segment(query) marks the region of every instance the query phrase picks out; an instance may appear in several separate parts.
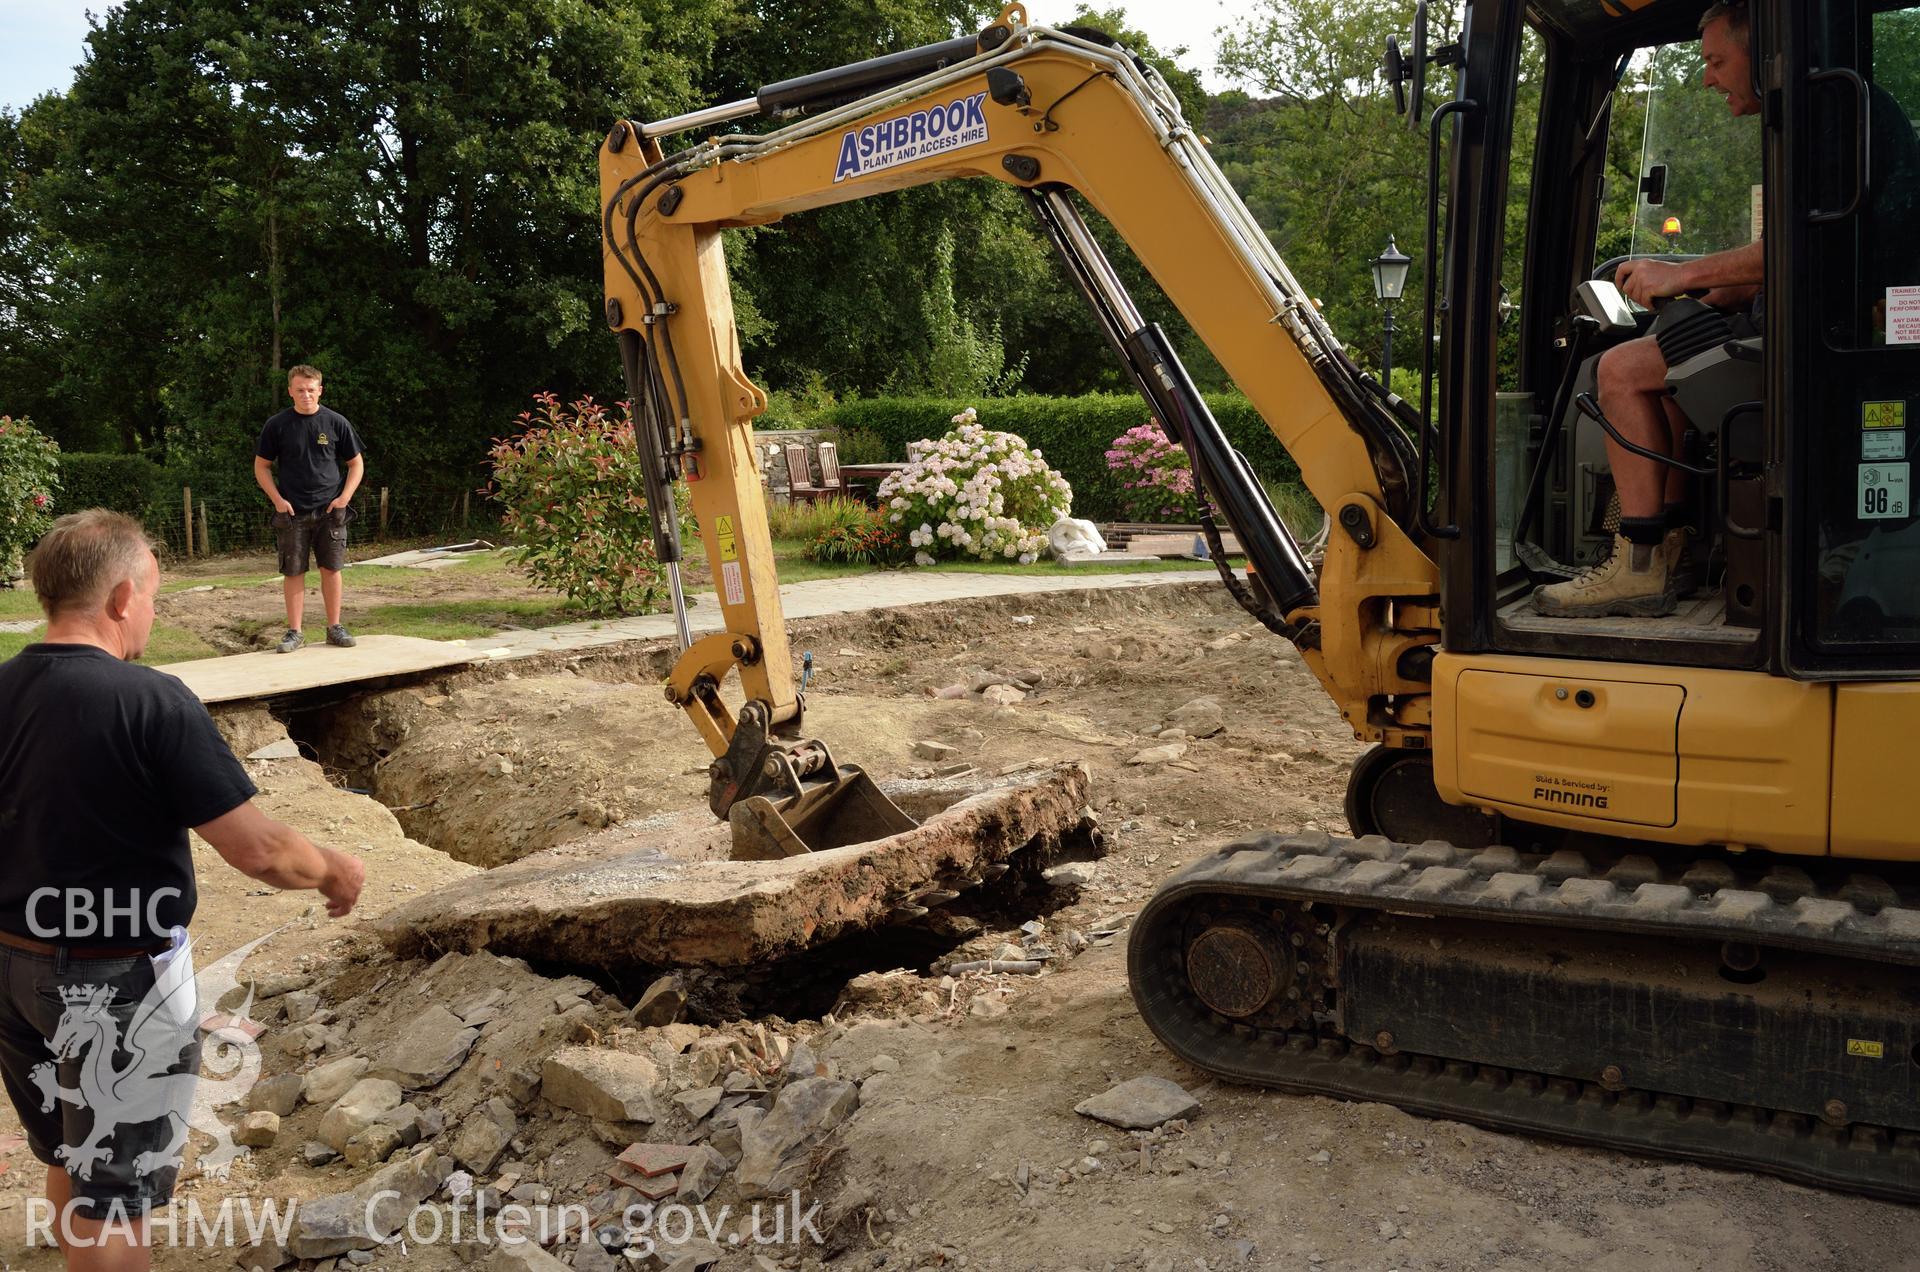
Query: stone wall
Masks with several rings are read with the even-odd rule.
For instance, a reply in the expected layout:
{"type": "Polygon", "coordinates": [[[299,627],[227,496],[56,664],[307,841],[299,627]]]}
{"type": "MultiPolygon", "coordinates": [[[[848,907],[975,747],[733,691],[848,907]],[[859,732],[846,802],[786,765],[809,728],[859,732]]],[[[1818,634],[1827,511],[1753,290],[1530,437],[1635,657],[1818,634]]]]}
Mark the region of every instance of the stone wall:
{"type": "Polygon", "coordinates": [[[820,480],[818,453],[819,441],[834,436],[830,431],[814,430],[756,431],[752,435],[752,442],[758,456],[762,475],[767,481],[769,489],[776,497],[784,497],[791,488],[786,459],[786,446],[803,443],[807,448],[810,466],[808,480],[817,485],[820,480]]]}

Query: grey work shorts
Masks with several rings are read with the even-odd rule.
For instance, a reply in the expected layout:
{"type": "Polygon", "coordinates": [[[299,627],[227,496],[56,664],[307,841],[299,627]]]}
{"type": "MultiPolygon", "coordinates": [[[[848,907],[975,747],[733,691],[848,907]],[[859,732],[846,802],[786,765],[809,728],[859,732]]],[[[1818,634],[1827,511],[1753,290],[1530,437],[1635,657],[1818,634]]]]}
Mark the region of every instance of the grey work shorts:
{"type": "Polygon", "coordinates": [[[185,1142],[182,1120],[188,1114],[202,1048],[195,1024],[165,1025],[148,1016],[134,1029],[142,1001],[155,984],[151,958],[76,959],[0,946],[0,1074],[34,1156],[45,1165],[63,1167],[69,1173],[77,1218],[102,1220],[141,1216],[171,1199],[179,1166],[142,1158],[185,1142]],[[155,1114],[135,1123],[133,1113],[155,1114]]]}
{"type": "Polygon", "coordinates": [[[284,576],[299,576],[307,573],[310,553],[313,561],[320,569],[337,572],[344,567],[347,541],[347,523],[351,518],[352,509],[340,509],[330,513],[324,511],[302,514],[276,514],[274,520],[280,573],[284,576]]]}

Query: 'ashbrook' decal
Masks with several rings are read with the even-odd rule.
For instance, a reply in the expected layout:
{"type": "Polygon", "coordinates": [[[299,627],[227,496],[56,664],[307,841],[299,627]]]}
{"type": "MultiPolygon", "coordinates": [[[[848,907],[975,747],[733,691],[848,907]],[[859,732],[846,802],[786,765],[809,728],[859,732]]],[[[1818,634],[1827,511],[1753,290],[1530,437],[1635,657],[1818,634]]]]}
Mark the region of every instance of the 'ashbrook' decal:
{"type": "Polygon", "coordinates": [[[925,157],[985,142],[989,134],[983,109],[984,91],[941,106],[934,106],[844,133],[833,178],[835,184],[850,177],[861,176],[925,157]]]}

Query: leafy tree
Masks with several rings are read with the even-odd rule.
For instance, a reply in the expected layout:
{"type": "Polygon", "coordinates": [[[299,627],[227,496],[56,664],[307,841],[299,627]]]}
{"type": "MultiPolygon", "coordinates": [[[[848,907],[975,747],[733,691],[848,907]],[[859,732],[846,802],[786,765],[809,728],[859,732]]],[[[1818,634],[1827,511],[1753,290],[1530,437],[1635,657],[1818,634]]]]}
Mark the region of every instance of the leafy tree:
{"type": "Polygon", "coordinates": [[[531,390],[613,389],[618,368],[599,314],[597,183],[592,151],[612,118],[688,107],[720,26],[735,19],[735,0],[447,0],[364,7],[341,0],[132,0],[100,20],[89,39],[92,55],[59,107],[28,112],[51,136],[41,150],[11,146],[27,170],[9,174],[40,234],[60,248],[7,282],[34,294],[0,322],[18,324],[68,289],[57,315],[61,391],[76,413],[120,421],[125,445],[212,464],[241,463],[260,418],[284,404],[284,366],[309,361],[327,371],[328,400],[362,427],[376,474],[407,473],[416,503],[476,484],[487,442],[531,390]]]}
{"type": "MultiPolygon", "coordinates": [[[[1332,326],[1363,355],[1380,347],[1381,318],[1373,294],[1370,266],[1392,235],[1416,263],[1407,283],[1409,296],[1423,287],[1419,249],[1425,225],[1426,133],[1407,129],[1378,70],[1386,39],[1412,30],[1413,0],[1265,0],[1241,26],[1224,37],[1219,57],[1222,70],[1260,89],[1262,101],[1231,92],[1213,100],[1206,130],[1215,139],[1216,158],[1304,287],[1319,299],[1332,326]]],[[[1436,5],[1434,45],[1446,40],[1447,7],[1436,5]]],[[[1445,86],[1429,78],[1430,93],[1445,86]]]]}

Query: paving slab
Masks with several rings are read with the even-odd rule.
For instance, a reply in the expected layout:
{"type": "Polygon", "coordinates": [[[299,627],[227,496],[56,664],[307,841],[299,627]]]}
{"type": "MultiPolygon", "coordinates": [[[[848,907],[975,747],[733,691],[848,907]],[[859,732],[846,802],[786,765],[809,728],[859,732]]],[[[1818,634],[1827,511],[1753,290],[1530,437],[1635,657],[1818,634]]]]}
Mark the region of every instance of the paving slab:
{"type": "MultiPolygon", "coordinates": [[[[1125,574],[1095,573],[1079,576],[890,571],[839,578],[802,581],[781,586],[782,607],[789,620],[937,602],[1070,591],[1122,589],[1219,581],[1217,571],[1210,568],[1187,571],[1151,571],[1125,574]]],[[[488,658],[509,658],[637,640],[672,638],[675,628],[671,612],[620,619],[568,624],[531,630],[506,632],[465,642],[467,647],[488,658]]],[[[693,633],[723,630],[720,608],[709,595],[698,597],[688,616],[693,633]]]]}
{"type": "Polygon", "coordinates": [[[266,651],[161,665],[155,669],[180,678],[206,704],[265,698],[298,691],[460,665],[475,660],[476,652],[454,643],[391,635],[361,635],[355,648],[341,648],[314,643],[288,654],[266,651]]]}
{"type": "MultiPolygon", "coordinates": [[[[885,924],[911,895],[946,879],[975,877],[1031,845],[1045,861],[1064,844],[1097,852],[1083,820],[1090,778],[1082,765],[1070,764],[1000,780],[928,815],[915,829],[884,839],[773,861],[727,861],[730,828],[702,808],[626,823],[460,880],[390,911],[374,925],[383,942],[403,957],[478,950],[621,972],[639,966],[738,967],[790,954],[840,935],[885,924]]],[[[902,783],[884,788],[912,812],[917,809],[902,783]]],[[[949,787],[948,799],[971,788],[949,787]]]]}

